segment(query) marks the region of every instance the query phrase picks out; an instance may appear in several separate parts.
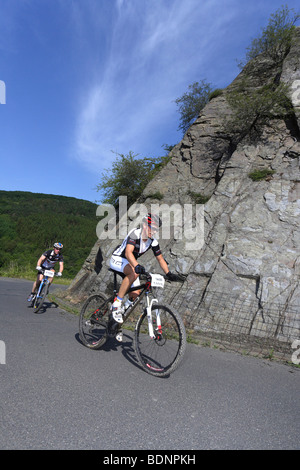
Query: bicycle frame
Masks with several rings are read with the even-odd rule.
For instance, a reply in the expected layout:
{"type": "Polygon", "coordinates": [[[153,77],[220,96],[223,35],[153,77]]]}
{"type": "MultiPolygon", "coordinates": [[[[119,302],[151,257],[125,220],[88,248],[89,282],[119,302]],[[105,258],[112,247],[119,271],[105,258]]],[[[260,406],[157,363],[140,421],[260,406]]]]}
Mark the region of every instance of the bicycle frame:
{"type": "Polygon", "coordinates": [[[84,345],[95,350],[101,348],[109,338],[116,338],[119,342],[119,335],[123,325],[127,320],[130,331],[134,325],[134,348],[137,359],[143,370],[153,375],[163,377],[169,375],[177,366],[185,351],[186,345],[186,334],[184,324],[180,316],[173,307],[160,302],[160,297],[156,298],[155,288],[164,286],[165,278],[160,275],[145,273],[145,277],[141,275],[142,280],[141,285],[128,288],[126,295],[139,291],[139,294],[126,310],[122,309],[123,319],[122,323],[115,321],[112,314],[111,307],[118,290],[117,276],[121,273],[110,269],[114,274],[114,287],[110,286],[111,295],[107,296],[104,292],[90,295],[85,301],[81,309],[79,321],[79,336],[84,345]],[[143,306],[138,308],[138,314],[134,315],[136,308],[143,299],[143,306]]]}
{"type": "Polygon", "coordinates": [[[38,298],[40,297],[40,293],[44,284],[50,284],[49,279],[49,277],[54,277],[54,272],[47,270],[43,270],[40,274],[44,275],[43,276],[43,278],[41,282],[37,293],[36,296],[38,298]],[[51,274],[45,274],[50,272],[53,273],[53,276],[49,275],[51,274]]]}
{"type": "MultiPolygon", "coordinates": [[[[153,295],[152,288],[152,284],[151,280],[154,279],[150,273],[145,273],[146,277],[146,282],[140,286],[130,287],[126,294],[127,295],[132,292],[139,290],[141,290],[140,294],[135,300],[131,306],[124,312],[124,323],[136,307],[144,297],[146,294],[146,307],[148,323],[149,336],[152,338],[156,338],[154,331],[152,317],[152,307],[155,302],[158,303],[158,301],[155,297],[150,300],[149,296],[153,295]]],[[[118,293],[117,285],[117,275],[121,273],[116,272],[118,271],[111,270],[114,275],[114,296],[118,293]]],[[[157,330],[161,335],[161,324],[159,312],[157,310],[156,315],[156,320],[157,330]]],[[[157,277],[158,276],[161,278],[163,277],[159,275],[154,275],[157,277]]],[[[163,287],[163,284],[159,286],[163,287]]]]}

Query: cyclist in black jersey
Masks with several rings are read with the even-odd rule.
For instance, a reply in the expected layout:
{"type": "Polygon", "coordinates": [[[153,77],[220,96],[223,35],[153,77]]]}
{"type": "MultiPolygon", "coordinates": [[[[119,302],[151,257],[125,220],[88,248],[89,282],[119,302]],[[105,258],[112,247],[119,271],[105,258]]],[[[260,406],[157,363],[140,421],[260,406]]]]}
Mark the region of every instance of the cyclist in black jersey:
{"type": "MultiPolygon", "coordinates": [[[[63,257],[61,253],[63,246],[61,243],[58,242],[53,244],[53,250],[48,250],[43,253],[39,259],[37,263],[36,269],[38,270],[37,278],[33,285],[31,293],[28,298],[28,302],[31,302],[34,298],[41,282],[43,277],[43,275],[39,273],[43,269],[47,269],[51,270],[55,272],[54,266],[58,261],[59,265],[59,271],[56,276],[61,276],[64,268],[63,257]]],[[[50,285],[54,278],[49,278],[50,285]]]]}
{"type": "MultiPolygon", "coordinates": [[[[137,259],[143,254],[151,248],[161,268],[164,272],[168,280],[173,281],[182,280],[181,277],[170,272],[167,264],[161,252],[158,242],[153,236],[158,230],[161,225],[161,219],[157,216],[149,213],[142,220],[142,227],[131,231],[124,240],[122,244],[115,249],[110,261],[110,267],[114,270],[121,272],[125,275],[116,298],[112,306],[112,315],[115,321],[119,323],[123,323],[122,310],[122,300],[130,286],[132,285],[137,287],[137,291],[132,292],[130,300],[134,300],[139,294],[138,286],[140,285],[138,279],[139,275],[145,273],[145,268],[138,263],[137,259]]],[[[117,340],[122,341],[121,335],[118,335],[117,340]]]]}

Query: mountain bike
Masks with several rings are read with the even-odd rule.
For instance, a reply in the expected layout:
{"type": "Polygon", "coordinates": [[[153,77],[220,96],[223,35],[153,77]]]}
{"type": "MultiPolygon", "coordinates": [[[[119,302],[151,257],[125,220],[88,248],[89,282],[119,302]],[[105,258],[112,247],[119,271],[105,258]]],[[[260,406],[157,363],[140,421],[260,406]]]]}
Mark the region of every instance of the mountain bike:
{"type": "MultiPolygon", "coordinates": [[[[139,278],[145,279],[145,283],[139,286],[140,294],[127,309],[123,309],[123,319],[122,328],[127,321],[130,325],[129,318],[135,309],[143,302],[143,307],[139,309],[140,314],[134,327],[134,347],[138,361],[143,370],[154,376],[165,377],[175,370],[183,356],[186,348],[186,331],[180,315],[171,306],[159,304],[153,293],[153,287],[164,288],[165,278],[158,274],[146,273],[139,278]]],[[[79,333],[82,343],[90,349],[99,349],[104,345],[108,338],[115,338],[121,327],[112,317],[111,306],[118,291],[117,284],[117,276],[121,273],[109,269],[114,275],[114,283],[113,294],[108,298],[104,293],[94,294],[87,298],[81,309],[79,323],[79,333]]],[[[131,287],[126,294],[137,290],[137,287],[131,287]]]]}
{"type": "Polygon", "coordinates": [[[41,308],[44,302],[49,290],[50,284],[49,278],[53,278],[55,274],[54,271],[49,270],[45,269],[42,269],[39,273],[39,274],[43,274],[43,278],[41,282],[37,293],[32,303],[34,313],[37,313],[41,308]]]}

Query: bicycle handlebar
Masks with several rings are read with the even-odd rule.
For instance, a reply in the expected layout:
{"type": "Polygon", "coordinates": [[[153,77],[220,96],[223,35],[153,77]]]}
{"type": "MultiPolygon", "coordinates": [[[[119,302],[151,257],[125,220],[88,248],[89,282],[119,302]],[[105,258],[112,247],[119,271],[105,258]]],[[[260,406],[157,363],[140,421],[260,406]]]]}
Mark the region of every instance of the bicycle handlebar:
{"type": "MultiPolygon", "coordinates": [[[[39,270],[37,270],[39,274],[43,274],[44,276],[45,271],[49,270],[50,272],[50,269],[46,268],[42,268],[39,270]]],[[[56,277],[60,277],[58,275],[58,273],[54,272],[54,276],[56,277]]]]}
{"type": "MultiPolygon", "coordinates": [[[[176,276],[179,278],[175,280],[172,280],[168,279],[167,275],[165,274],[161,276],[169,283],[174,282],[185,282],[187,275],[180,274],[176,274],[176,276]]],[[[151,281],[152,278],[151,277],[153,273],[148,272],[144,271],[146,272],[142,274],[140,274],[140,276],[143,280],[143,277],[141,276],[145,276],[145,278],[147,281],[151,281]]]]}

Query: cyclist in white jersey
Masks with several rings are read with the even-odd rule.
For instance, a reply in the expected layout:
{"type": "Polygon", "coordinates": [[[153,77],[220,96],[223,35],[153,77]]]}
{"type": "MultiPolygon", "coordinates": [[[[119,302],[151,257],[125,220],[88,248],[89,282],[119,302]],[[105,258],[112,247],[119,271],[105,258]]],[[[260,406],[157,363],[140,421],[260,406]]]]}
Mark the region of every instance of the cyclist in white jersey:
{"type": "Polygon", "coordinates": [[[119,323],[123,323],[122,310],[122,300],[131,285],[137,287],[137,291],[132,292],[130,300],[134,300],[139,294],[138,286],[140,285],[138,277],[145,272],[145,268],[138,263],[137,259],[143,254],[151,248],[161,268],[165,273],[168,280],[173,281],[181,280],[180,276],[170,272],[167,264],[161,252],[158,242],[154,237],[155,231],[156,233],[161,225],[161,221],[159,217],[148,213],[143,219],[143,223],[141,228],[132,230],[127,236],[119,247],[117,247],[112,256],[110,262],[110,267],[114,270],[123,273],[125,276],[122,282],[118,293],[112,306],[112,315],[115,321],[119,323]]]}

